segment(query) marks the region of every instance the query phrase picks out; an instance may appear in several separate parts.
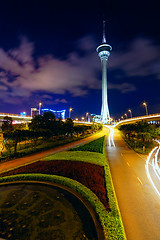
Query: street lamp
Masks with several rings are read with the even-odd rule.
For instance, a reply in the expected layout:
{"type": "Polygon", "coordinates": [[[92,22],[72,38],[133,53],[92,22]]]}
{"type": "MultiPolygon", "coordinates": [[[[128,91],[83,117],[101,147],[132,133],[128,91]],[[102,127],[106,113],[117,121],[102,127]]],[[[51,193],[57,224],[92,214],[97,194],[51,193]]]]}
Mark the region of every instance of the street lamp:
{"type": "Polygon", "coordinates": [[[123,115],[126,116],[127,119],[127,114],[126,113],[123,115]]]}
{"type": "Polygon", "coordinates": [[[145,107],[146,111],[146,115],[148,115],[147,103],[145,102],[144,102],[141,104],[145,107]]]}
{"type": "Polygon", "coordinates": [[[87,117],[89,114],[87,111],[86,116],[86,123],[87,121],[87,117]]]}
{"type": "Polygon", "coordinates": [[[130,115],[132,119],[132,112],[130,108],[129,110],[127,111],[130,112],[130,115]]]}
{"type": "Polygon", "coordinates": [[[122,117],[121,115],[121,119],[124,119],[123,115],[122,117]]]}
{"type": "Polygon", "coordinates": [[[83,122],[85,118],[84,117],[80,118],[82,119],[83,122]]]}
{"type": "Polygon", "coordinates": [[[71,111],[74,109],[70,108],[69,108],[69,118],[71,118],[71,111]]]}
{"type": "Polygon", "coordinates": [[[31,108],[31,117],[33,117],[33,112],[38,110],[36,109],[38,108],[31,108]]]}
{"type": "Polygon", "coordinates": [[[40,101],[39,106],[39,116],[41,112],[41,109],[42,103],[40,101]]]}

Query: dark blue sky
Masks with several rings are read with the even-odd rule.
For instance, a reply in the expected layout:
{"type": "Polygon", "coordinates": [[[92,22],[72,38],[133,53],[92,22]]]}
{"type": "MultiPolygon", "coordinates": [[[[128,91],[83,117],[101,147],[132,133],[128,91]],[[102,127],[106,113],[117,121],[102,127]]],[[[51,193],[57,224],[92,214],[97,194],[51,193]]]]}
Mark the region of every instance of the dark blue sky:
{"type": "Polygon", "coordinates": [[[145,114],[145,109],[141,105],[143,101],[147,101],[149,113],[153,113],[160,112],[160,35],[159,26],[160,20],[159,7],[154,2],[138,1],[80,1],[34,0],[30,1],[20,0],[6,0],[0,2],[0,112],[20,113],[20,111],[26,111],[30,114],[30,107],[38,107],[39,100],[43,102],[43,107],[48,107],[57,110],[73,108],[72,117],[79,117],[86,114],[86,112],[100,114],[101,106],[101,64],[95,49],[102,42],[102,16],[105,15],[106,23],[106,34],[107,42],[111,45],[113,49],[108,61],[108,101],[111,117],[118,118],[125,113],[131,108],[134,116],[145,114]]]}

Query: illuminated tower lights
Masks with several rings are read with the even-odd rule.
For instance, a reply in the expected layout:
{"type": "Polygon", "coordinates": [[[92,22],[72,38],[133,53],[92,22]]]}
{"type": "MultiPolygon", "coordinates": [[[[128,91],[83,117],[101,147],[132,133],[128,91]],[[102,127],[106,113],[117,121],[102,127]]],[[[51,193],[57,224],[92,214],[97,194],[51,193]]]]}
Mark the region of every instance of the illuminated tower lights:
{"type": "Polygon", "coordinates": [[[110,117],[108,105],[107,96],[107,61],[109,56],[112,49],[112,47],[106,43],[105,30],[105,21],[103,21],[103,36],[102,43],[101,45],[96,48],[98,49],[96,49],[101,60],[102,68],[102,102],[101,113],[102,123],[105,124],[110,122],[110,117]]]}

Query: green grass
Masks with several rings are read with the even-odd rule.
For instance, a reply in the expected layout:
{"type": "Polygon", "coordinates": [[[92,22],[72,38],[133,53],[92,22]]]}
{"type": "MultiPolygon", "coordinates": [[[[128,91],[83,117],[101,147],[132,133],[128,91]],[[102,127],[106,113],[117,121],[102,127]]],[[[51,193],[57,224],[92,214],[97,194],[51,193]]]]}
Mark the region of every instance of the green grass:
{"type": "Polygon", "coordinates": [[[106,227],[107,237],[108,240],[125,240],[126,238],[120,213],[116,197],[112,180],[108,162],[107,161],[104,167],[105,173],[105,178],[107,193],[108,193],[109,203],[111,211],[107,213],[106,217],[104,219],[104,226],[106,227]]]}
{"type": "Polygon", "coordinates": [[[103,149],[104,139],[105,136],[102,137],[97,139],[86,144],[82,145],[81,146],[70,149],[70,151],[85,151],[94,152],[103,153],[103,149]]]}
{"type": "Polygon", "coordinates": [[[58,160],[78,161],[90,163],[102,166],[104,166],[105,162],[104,156],[102,154],[94,152],[80,151],[63,151],[65,152],[60,152],[46,157],[41,160],[45,160],[47,161],[58,160]]]}

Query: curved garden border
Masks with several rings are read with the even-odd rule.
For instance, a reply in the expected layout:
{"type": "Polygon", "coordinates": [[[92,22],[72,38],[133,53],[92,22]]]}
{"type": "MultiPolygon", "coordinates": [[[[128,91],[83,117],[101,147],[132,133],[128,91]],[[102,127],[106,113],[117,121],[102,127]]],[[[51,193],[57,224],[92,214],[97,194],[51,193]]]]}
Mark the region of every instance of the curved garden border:
{"type": "Polygon", "coordinates": [[[104,235],[105,235],[106,229],[104,229],[103,220],[103,216],[101,216],[100,212],[102,211],[106,212],[106,210],[102,203],[101,203],[96,195],[89,189],[80,183],[77,182],[68,178],[54,175],[40,174],[18,174],[20,175],[9,176],[1,178],[0,179],[0,186],[5,185],[12,184],[25,183],[29,183],[44,184],[52,186],[56,186],[68,191],[69,192],[77,197],[85,206],[88,210],[92,218],[97,232],[98,240],[107,239],[104,235]]]}

